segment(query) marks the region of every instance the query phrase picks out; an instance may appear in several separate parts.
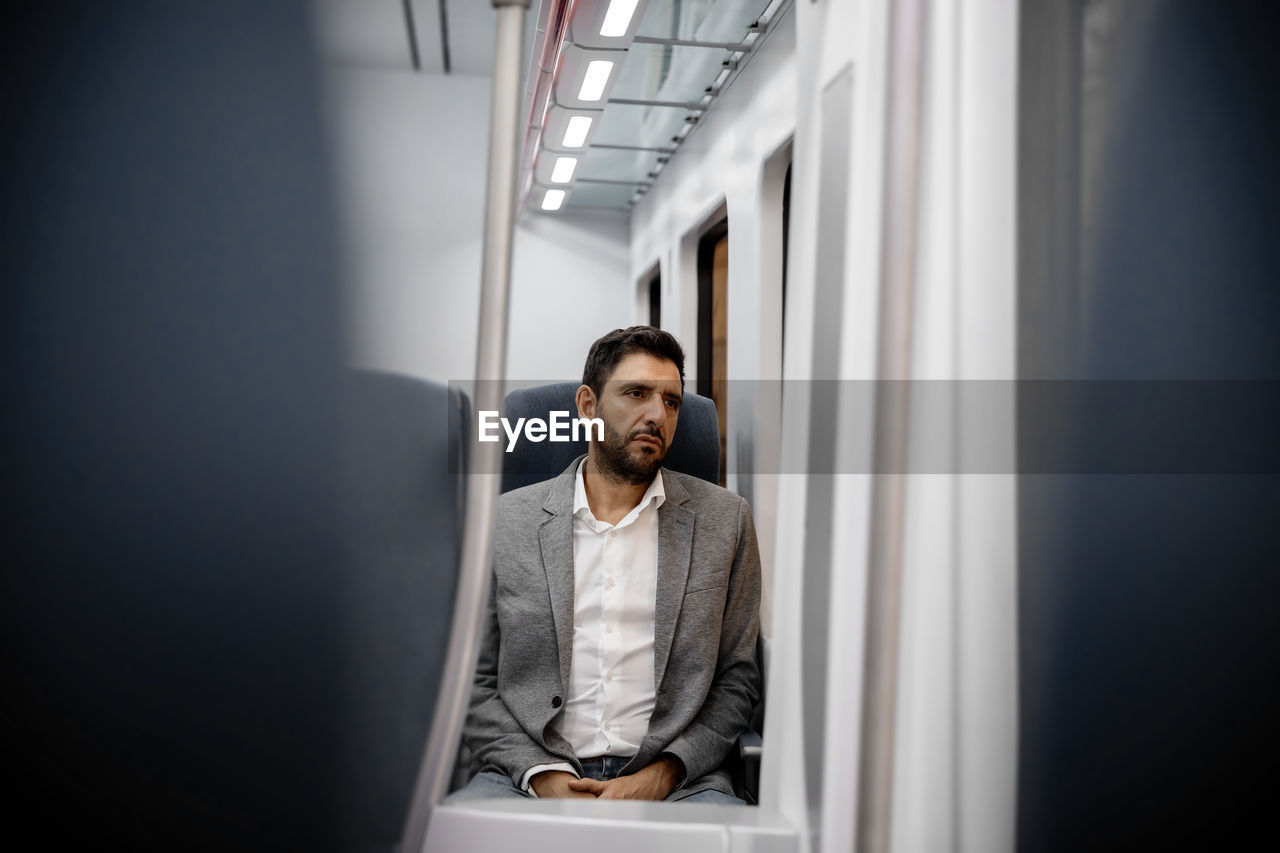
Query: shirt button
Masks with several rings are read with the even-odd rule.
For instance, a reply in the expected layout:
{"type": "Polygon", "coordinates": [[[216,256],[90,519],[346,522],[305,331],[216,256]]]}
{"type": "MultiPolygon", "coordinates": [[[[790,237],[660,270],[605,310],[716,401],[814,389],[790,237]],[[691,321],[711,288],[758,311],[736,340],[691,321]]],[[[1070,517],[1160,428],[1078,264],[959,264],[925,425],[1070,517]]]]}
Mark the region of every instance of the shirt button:
{"type": "Polygon", "coordinates": [[[611,682],[612,680],[612,673],[610,672],[606,672],[605,677],[605,681],[607,682],[611,682]]]}
{"type": "Polygon", "coordinates": [[[610,731],[610,723],[606,721],[603,725],[603,729],[606,731],[610,731]]]}
{"type": "Polygon", "coordinates": [[[616,530],[611,530],[608,534],[610,538],[612,538],[616,536],[616,530]]]}
{"type": "Polygon", "coordinates": [[[614,578],[611,576],[607,578],[607,587],[612,588],[615,586],[614,578]]]}
{"type": "Polygon", "coordinates": [[[613,634],[614,630],[612,625],[608,625],[607,627],[606,625],[606,633],[613,634]]]}

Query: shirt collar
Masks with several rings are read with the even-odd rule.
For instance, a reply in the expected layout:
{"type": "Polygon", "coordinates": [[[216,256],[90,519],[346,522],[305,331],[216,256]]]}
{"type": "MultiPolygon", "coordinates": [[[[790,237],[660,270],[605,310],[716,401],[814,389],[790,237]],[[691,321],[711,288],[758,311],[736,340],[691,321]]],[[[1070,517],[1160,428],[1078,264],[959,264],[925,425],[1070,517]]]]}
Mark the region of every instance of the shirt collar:
{"type": "MultiPolygon", "coordinates": [[[[660,467],[653,480],[639,502],[617,526],[623,526],[632,520],[652,502],[655,510],[659,508],[665,501],[665,493],[662,470],[660,467]]],[[[573,508],[574,516],[593,518],[586,495],[584,475],[586,457],[579,464],[577,469],[573,508]]]]}

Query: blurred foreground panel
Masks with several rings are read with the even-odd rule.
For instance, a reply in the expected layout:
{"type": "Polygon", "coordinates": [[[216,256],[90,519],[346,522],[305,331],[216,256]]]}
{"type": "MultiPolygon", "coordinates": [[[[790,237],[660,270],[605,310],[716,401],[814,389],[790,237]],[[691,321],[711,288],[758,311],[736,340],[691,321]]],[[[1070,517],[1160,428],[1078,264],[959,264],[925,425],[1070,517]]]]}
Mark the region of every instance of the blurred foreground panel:
{"type": "Polygon", "coordinates": [[[3,673],[7,771],[20,792],[9,833],[48,847],[80,838],[173,849],[321,849],[332,840],[337,685],[333,625],[340,615],[335,458],[339,316],[328,179],[307,2],[220,0],[216,4],[29,2],[4,13],[0,147],[3,383],[3,673]]]}
{"type": "MultiPolygon", "coordinates": [[[[1280,81],[1266,13],[1247,4],[1150,1],[1023,4],[1019,331],[1021,379],[1199,380],[1235,389],[1241,380],[1280,380],[1280,176],[1273,147],[1280,134],[1280,81]]],[[[1186,467],[1157,475],[1024,476],[1019,482],[1021,695],[1018,848],[1027,851],[1248,848],[1259,831],[1270,835],[1279,752],[1274,732],[1280,709],[1280,530],[1280,476],[1264,471],[1204,475],[1188,457],[1186,467]]],[[[1098,462],[1095,470],[1121,470],[1134,446],[1085,445],[1098,420],[1109,426],[1153,409],[1143,381],[1130,382],[1134,392],[1111,409],[1078,405],[1064,397],[1039,407],[1019,401],[1021,470],[1038,470],[1046,447],[1098,462]]],[[[1222,439],[1280,431],[1280,399],[1259,395],[1254,406],[1224,415],[1191,406],[1152,426],[1139,450],[1173,459],[1183,438],[1205,423],[1218,424],[1222,439]]]]}

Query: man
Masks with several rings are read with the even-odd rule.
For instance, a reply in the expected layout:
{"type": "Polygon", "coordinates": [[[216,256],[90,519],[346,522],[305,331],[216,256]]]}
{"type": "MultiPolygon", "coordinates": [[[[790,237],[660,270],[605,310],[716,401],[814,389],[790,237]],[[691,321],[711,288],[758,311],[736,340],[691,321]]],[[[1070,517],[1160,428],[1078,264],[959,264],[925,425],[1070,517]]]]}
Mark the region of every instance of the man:
{"type": "Polygon", "coordinates": [[[759,555],[749,507],[741,497],[699,479],[661,468],[675,431],[683,390],[683,350],[670,333],[639,326],[606,334],[592,346],[576,398],[579,417],[603,419],[605,435],[557,478],[508,493],[500,497],[492,586],[466,736],[481,772],[450,800],[505,796],[737,802],[728,775],[719,767],[748,723],[761,689],[755,657],[760,587],[759,555]]]}

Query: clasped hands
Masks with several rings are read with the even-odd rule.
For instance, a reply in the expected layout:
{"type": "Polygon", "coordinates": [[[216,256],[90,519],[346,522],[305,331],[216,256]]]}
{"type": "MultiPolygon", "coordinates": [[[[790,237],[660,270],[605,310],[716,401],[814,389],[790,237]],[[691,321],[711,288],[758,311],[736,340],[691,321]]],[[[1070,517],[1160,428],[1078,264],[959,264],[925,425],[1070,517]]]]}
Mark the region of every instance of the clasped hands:
{"type": "Polygon", "coordinates": [[[665,799],[680,780],[683,770],[678,760],[665,754],[635,773],[606,781],[601,781],[587,778],[579,779],[566,771],[553,770],[541,772],[530,779],[530,786],[540,798],[581,798],[659,800],[665,799]]]}

